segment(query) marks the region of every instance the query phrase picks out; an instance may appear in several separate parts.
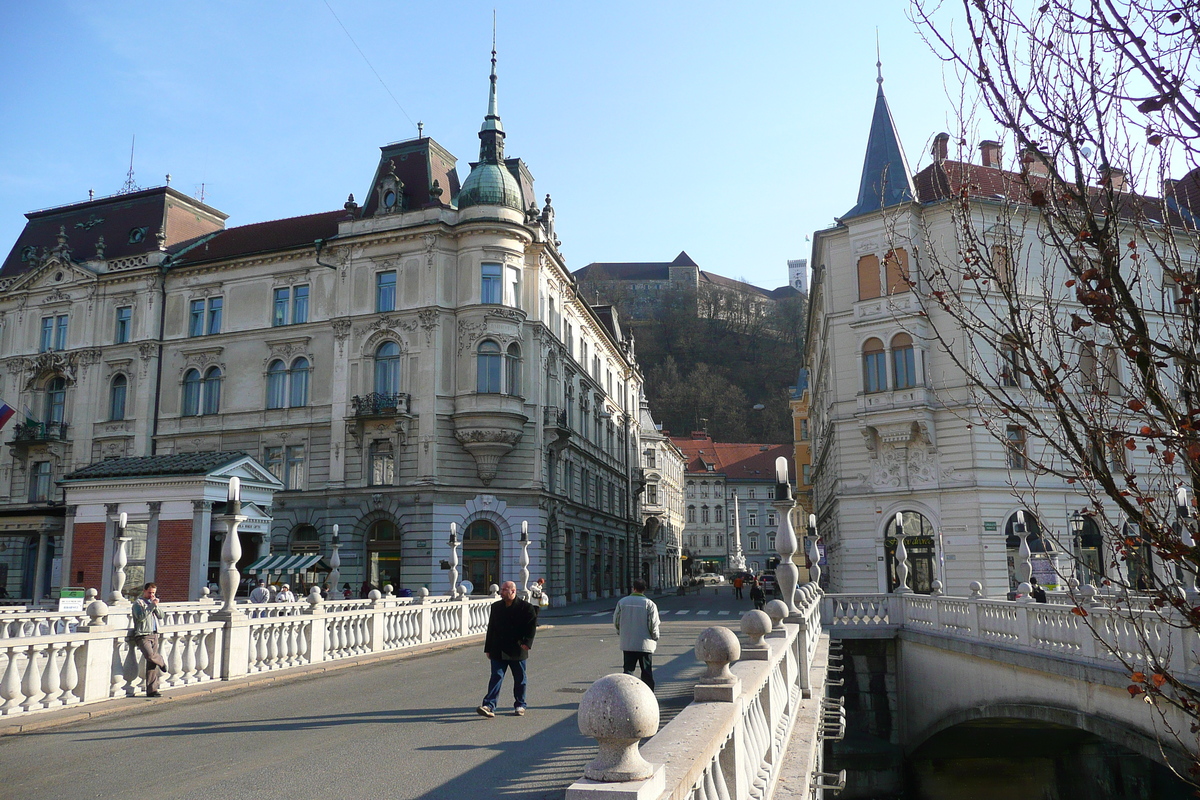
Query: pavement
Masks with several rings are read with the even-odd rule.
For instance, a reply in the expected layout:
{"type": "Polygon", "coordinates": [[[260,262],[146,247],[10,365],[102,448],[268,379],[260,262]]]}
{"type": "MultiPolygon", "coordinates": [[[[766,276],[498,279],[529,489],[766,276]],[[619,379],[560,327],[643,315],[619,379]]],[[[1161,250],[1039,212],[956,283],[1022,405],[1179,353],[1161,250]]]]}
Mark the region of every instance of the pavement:
{"type": "MultiPolygon", "coordinates": [[[[0,738],[0,795],[7,800],[128,797],[133,789],[162,799],[207,797],[232,792],[239,796],[326,792],[395,798],[559,798],[596,753],[596,743],[578,732],[575,714],[580,697],[598,677],[620,671],[621,655],[610,617],[618,597],[544,610],[530,663],[529,714],[520,718],[507,714],[512,691],[506,683],[496,719],[483,719],[474,712],[486,688],[487,668],[479,637],[408,653],[369,657],[265,675],[247,682],[215,683],[168,691],[162,699],[129,698],[77,709],[34,715],[21,731],[0,738]]],[[[654,665],[662,725],[690,702],[692,688],[704,669],[692,653],[696,637],[707,626],[720,623],[737,630],[741,613],[751,607],[749,600],[734,600],[731,587],[707,587],[699,592],[657,597],[664,626],[654,665]]]]}

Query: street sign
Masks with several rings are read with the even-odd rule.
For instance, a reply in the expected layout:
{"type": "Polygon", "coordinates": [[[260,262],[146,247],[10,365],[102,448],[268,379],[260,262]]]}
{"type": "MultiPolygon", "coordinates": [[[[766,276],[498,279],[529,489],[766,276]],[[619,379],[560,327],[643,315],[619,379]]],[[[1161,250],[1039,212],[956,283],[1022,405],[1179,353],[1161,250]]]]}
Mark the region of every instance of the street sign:
{"type": "Polygon", "coordinates": [[[59,612],[76,613],[83,613],[84,609],[85,590],[84,587],[61,587],[58,609],[59,612]]]}

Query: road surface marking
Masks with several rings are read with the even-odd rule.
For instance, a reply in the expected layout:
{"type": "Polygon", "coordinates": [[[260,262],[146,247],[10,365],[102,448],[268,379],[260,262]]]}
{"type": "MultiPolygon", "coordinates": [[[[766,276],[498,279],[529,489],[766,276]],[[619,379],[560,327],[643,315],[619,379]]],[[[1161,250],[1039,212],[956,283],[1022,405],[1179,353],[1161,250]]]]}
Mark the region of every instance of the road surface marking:
{"type": "Polygon", "coordinates": [[[697,611],[698,616],[699,615],[706,615],[710,613],[710,611],[708,610],[701,610],[697,611]]]}
{"type": "Polygon", "coordinates": [[[596,617],[607,616],[611,613],[609,612],[601,612],[593,614],[590,616],[596,617]]]}
{"type": "Polygon", "coordinates": [[[691,612],[687,609],[683,609],[685,610],[679,610],[675,613],[678,615],[685,615],[691,612]]]}
{"type": "Polygon", "coordinates": [[[729,615],[731,612],[727,610],[721,610],[723,611],[718,611],[718,615],[729,615]]]}

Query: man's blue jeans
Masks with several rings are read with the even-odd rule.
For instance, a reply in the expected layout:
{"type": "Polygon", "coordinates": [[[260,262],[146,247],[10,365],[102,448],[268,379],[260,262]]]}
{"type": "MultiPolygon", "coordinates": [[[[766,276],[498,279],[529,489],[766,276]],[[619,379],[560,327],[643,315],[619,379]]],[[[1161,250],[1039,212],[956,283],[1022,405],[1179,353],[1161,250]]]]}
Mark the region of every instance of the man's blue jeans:
{"type": "Polygon", "coordinates": [[[483,701],[482,705],[495,710],[500,693],[506,669],[511,670],[514,683],[514,707],[525,707],[527,682],[526,661],[522,660],[507,660],[491,658],[491,670],[487,693],[483,701]]]}

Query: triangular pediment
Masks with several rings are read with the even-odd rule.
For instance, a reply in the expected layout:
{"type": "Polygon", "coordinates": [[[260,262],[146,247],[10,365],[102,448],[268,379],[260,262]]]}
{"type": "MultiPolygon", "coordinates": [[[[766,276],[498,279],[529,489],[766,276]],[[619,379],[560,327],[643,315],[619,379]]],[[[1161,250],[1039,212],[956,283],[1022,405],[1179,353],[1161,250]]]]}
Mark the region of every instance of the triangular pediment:
{"type": "Polygon", "coordinates": [[[79,264],[52,254],[39,266],[19,278],[10,289],[10,293],[20,291],[28,292],[51,291],[52,293],[61,292],[76,286],[91,284],[97,281],[100,273],[83,264],[79,264]]]}
{"type": "Polygon", "coordinates": [[[210,477],[226,479],[237,476],[243,482],[247,481],[272,487],[273,491],[280,491],[284,488],[282,483],[265,467],[249,455],[229,463],[209,473],[210,477]]]}

